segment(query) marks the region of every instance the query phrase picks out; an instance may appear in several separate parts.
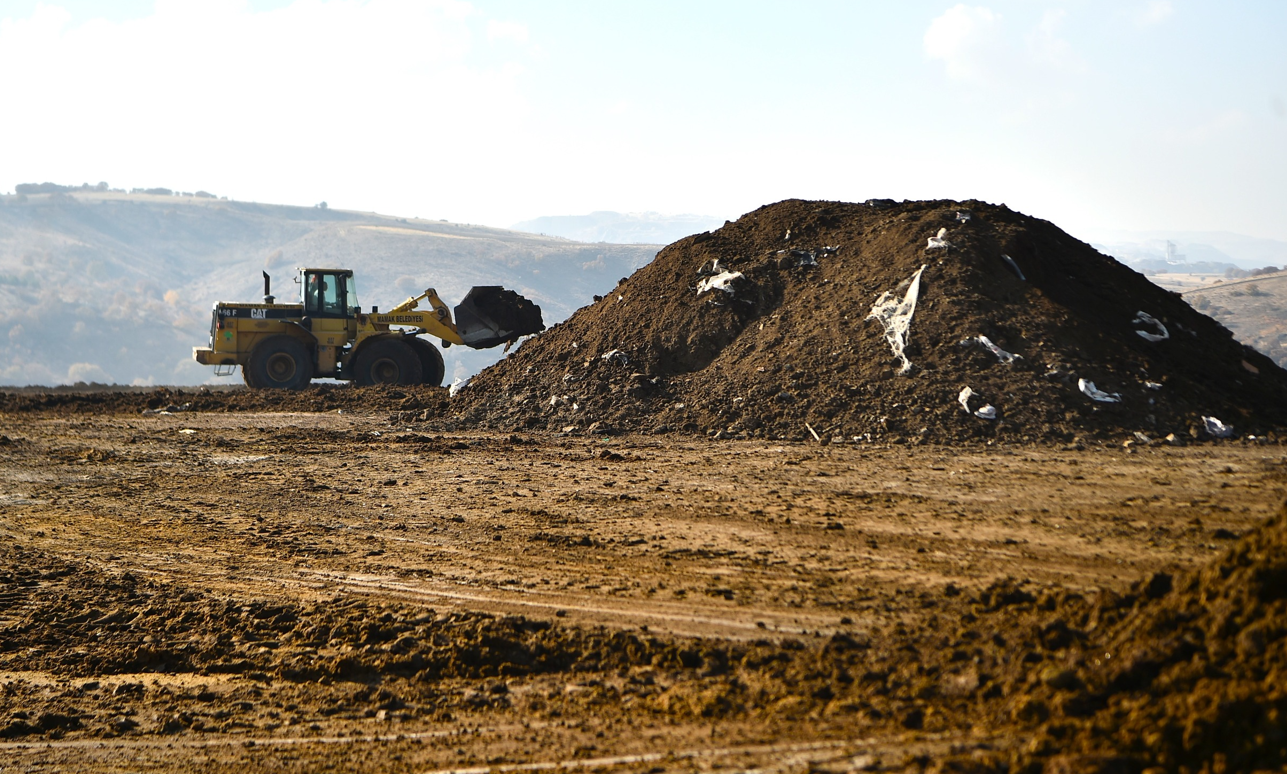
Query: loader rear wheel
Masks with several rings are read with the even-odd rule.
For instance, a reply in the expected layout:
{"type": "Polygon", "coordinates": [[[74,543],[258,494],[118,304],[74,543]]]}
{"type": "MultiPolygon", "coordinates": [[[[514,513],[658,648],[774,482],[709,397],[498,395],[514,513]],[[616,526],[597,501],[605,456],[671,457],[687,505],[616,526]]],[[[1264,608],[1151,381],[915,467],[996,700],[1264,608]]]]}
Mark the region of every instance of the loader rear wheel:
{"type": "Polygon", "coordinates": [[[355,381],[360,386],[379,384],[415,385],[420,383],[423,373],[419,357],[409,346],[396,339],[381,339],[370,344],[358,355],[355,372],[355,381]]]}
{"type": "Polygon", "coordinates": [[[244,375],[247,383],[252,386],[262,388],[299,390],[307,386],[312,378],[313,364],[306,347],[299,341],[289,336],[274,336],[259,343],[251,353],[244,375]]]}
{"type": "Polygon", "coordinates": [[[421,384],[437,387],[441,386],[445,375],[445,367],[441,353],[434,345],[420,338],[408,338],[407,343],[416,353],[420,361],[422,372],[421,384]]]}

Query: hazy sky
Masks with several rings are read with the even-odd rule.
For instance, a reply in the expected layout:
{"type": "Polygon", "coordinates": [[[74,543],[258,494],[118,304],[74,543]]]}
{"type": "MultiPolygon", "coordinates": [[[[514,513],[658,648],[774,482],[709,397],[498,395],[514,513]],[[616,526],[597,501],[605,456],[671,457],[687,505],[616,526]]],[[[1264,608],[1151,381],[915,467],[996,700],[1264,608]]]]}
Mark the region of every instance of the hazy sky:
{"type": "Polygon", "coordinates": [[[503,226],[538,215],[579,214],[598,209],[702,214],[728,218],[782,198],[980,198],[1045,218],[1086,239],[1112,229],[1226,230],[1287,240],[1287,2],[1152,0],[816,2],[622,1],[233,0],[101,2],[0,0],[0,192],[24,181],[206,190],[242,200],[340,207],[503,226]]]}

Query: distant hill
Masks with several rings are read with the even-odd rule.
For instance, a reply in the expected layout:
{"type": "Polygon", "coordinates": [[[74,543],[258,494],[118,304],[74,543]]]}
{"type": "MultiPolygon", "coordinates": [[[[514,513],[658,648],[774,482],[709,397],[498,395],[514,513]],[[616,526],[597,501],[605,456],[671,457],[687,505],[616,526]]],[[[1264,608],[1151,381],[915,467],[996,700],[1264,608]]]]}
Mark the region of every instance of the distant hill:
{"type": "MultiPolygon", "coordinates": [[[[234,202],[211,197],[119,192],[95,188],[0,196],[0,385],[97,383],[188,384],[234,381],[240,377],[214,379],[211,369],[191,361],[191,347],[208,342],[211,306],[217,301],[257,301],[262,295],[261,269],[270,271],[279,300],[295,298],[294,268],[306,265],[354,268],[361,305],[387,308],[432,286],[452,306],[475,284],[504,284],[541,304],[547,324],[557,323],[654,257],[659,245],[588,244],[508,230],[329,209],[234,202]]],[[[501,357],[500,349],[478,351],[455,347],[444,351],[448,380],[477,371],[501,357]]]]}
{"type": "Polygon", "coordinates": [[[1184,299],[1195,308],[1219,321],[1233,333],[1238,340],[1267,355],[1281,366],[1287,367],[1287,273],[1277,273],[1251,278],[1225,281],[1183,293],[1184,299]]]}
{"type": "Polygon", "coordinates": [[[1095,248],[1146,274],[1167,272],[1176,273],[1221,273],[1231,267],[1247,270],[1268,266],[1282,266],[1287,263],[1287,242],[1226,232],[1107,232],[1090,241],[1095,248]],[[1167,241],[1172,243],[1173,253],[1168,264],[1167,241]]]}
{"type": "Polygon", "coordinates": [[[621,213],[609,211],[596,211],[587,215],[573,216],[545,216],[515,224],[511,228],[522,231],[559,236],[584,242],[660,244],[668,244],[686,236],[711,230],[722,225],[723,221],[714,217],[695,215],[682,215],[666,216],[651,212],[643,213],[621,213]]]}

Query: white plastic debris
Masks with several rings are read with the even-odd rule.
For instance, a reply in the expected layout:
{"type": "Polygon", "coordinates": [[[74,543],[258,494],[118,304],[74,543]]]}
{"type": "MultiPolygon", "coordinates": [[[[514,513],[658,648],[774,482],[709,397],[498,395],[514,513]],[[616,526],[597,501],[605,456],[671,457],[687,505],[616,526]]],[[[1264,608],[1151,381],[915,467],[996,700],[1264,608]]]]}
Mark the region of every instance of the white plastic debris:
{"type": "Polygon", "coordinates": [[[1013,354],[1004,350],[997,346],[986,336],[982,335],[978,335],[972,339],[967,339],[965,343],[976,343],[993,353],[1002,364],[1010,364],[1019,359],[1023,359],[1021,355],[1013,354]]]}
{"type": "Polygon", "coordinates": [[[697,292],[699,296],[711,290],[719,290],[726,293],[731,294],[735,293],[732,283],[736,280],[745,276],[740,272],[732,272],[724,271],[719,274],[703,279],[698,283],[697,292]]]}
{"type": "Polygon", "coordinates": [[[470,380],[469,378],[461,378],[457,377],[449,387],[449,398],[454,397],[469,384],[470,380]]]}
{"type": "Polygon", "coordinates": [[[1098,402],[1108,402],[1115,403],[1120,402],[1121,398],[1120,394],[1114,393],[1107,393],[1096,388],[1095,383],[1082,378],[1078,380],[1078,387],[1081,392],[1092,399],[1098,402]]]}
{"type": "Polygon", "coordinates": [[[866,319],[876,319],[884,326],[886,339],[895,355],[902,363],[898,373],[903,374],[910,370],[912,365],[904,353],[911,321],[914,314],[919,292],[921,276],[927,265],[922,265],[914,274],[903,297],[899,299],[887,290],[879,296],[866,319]]]}
{"type": "Polygon", "coordinates": [[[1009,255],[1002,254],[1002,258],[1010,267],[1013,270],[1020,280],[1026,281],[1026,278],[1022,271],[1014,260],[1009,255]]]}
{"type": "Polygon", "coordinates": [[[1144,385],[1146,389],[1156,391],[1161,390],[1163,386],[1161,383],[1153,381],[1145,381],[1144,385]]]}
{"type": "Polygon", "coordinates": [[[1217,418],[1208,416],[1203,416],[1204,429],[1208,435],[1217,438],[1228,438],[1233,436],[1234,432],[1233,426],[1227,425],[1217,418]]]}
{"type": "Polygon", "coordinates": [[[1147,325],[1154,326],[1157,331],[1156,333],[1138,329],[1135,331],[1138,335],[1147,340],[1153,342],[1158,342],[1166,340],[1170,338],[1168,330],[1162,322],[1143,311],[1138,311],[1132,322],[1147,325]]]}
{"type": "Polygon", "coordinates": [[[926,250],[942,249],[946,249],[950,247],[950,243],[945,240],[947,230],[945,227],[940,229],[935,237],[929,237],[926,250]]]}
{"type": "Polygon", "coordinates": [[[1145,434],[1136,430],[1133,434],[1134,440],[1140,443],[1145,444],[1151,444],[1152,442],[1151,438],[1145,434]]]}
{"type": "Polygon", "coordinates": [[[995,420],[998,411],[991,404],[987,404],[976,410],[971,410],[969,403],[970,398],[978,395],[969,387],[967,386],[962,389],[957,398],[958,402],[966,413],[970,413],[979,418],[990,420],[995,420]]]}
{"type": "Polygon", "coordinates": [[[628,365],[629,359],[625,353],[618,349],[614,349],[601,355],[601,359],[607,362],[623,366],[628,365]]]}

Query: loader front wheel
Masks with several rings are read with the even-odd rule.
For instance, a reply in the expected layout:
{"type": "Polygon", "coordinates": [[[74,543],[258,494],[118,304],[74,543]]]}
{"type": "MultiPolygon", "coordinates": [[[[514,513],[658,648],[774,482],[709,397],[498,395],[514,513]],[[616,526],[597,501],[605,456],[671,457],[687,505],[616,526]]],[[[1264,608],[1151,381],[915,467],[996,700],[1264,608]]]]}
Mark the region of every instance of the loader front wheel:
{"type": "Polygon", "coordinates": [[[307,386],[312,378],[312,362],[306,347],[299,341],[289,336],[274,336],[259,343],[251,353],[245,374],[247,384],[263,388],[299,390],[307,386]]]}
{"type": "Polygon", "coordinates": [[[379,384],[415,385],[420,383],[423,373],[419,357],[409,346],[395,339],[381,339],[370,344],[358,355],[355,372],[355,381],[360,386],[379,384]]]}
{"type": "Polygon", "coordinates": [[[442,355],[434,345],[422,339],[415,337],[407,339],[407,342],[417,355],[420,361],[422,372],[422,384],[435,387],[441,387],[445,374],[445,367],[442,355]]]}

